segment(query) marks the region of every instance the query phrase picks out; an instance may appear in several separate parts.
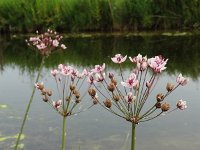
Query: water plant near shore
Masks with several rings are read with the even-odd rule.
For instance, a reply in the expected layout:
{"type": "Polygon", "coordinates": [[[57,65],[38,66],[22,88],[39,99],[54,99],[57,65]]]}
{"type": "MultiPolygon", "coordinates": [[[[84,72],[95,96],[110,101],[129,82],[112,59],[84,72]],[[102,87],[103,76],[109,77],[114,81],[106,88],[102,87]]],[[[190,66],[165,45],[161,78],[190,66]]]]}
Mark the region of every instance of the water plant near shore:
{"type": "MultiPolygon", "coordinates": [[[[38,34],[38,31],[36,31],[37,35],[29,38],[29,40],[26,40],[28,46],[30,46],[35,50],[40,53],[42,57],[40,65],[37,76],[35,80],[35,82],[38,82],[43,66],[45,62],[45,59],[52,53],[60,49],[66,49],[66,47],[65,45],[60,43],[62,36],[61,36],[55,31],[48,29],[47,32],[46,32],[42,34],[38,34]]],[[[14,150],[17,150],[24,127],[28,115],[29,109],[30,111],[31,103],[32,103],[35,92],[35,87],[33,87],[32,93],[29,100],[23,119],[17,139],[15,145],[14,150]]]]}
{"type": "MultiPolygon", "coordinates": [[[[52,70],[51,73],[54,78],[55,79],[58,96],[59,97],[55,98],[55,92],[52,91],[48,89],[44,86],[43,82],[39,83],[36,83],[35,86],[40,92],[42,96],[43,101],[47,103],[59,114],[63,117],[62,132],[62,150],[65,150],[67,132],[66,127],[66,122],[67,118],[72,116],[73,115],[80,113],[87,110],[96,104],[95,102],[92,103],[87,106],[83,106],[82,101],[86,96],[87,98],[87,92],[90,87],[91,86],[87,84],[88,87],[84,88],[82,87],[87,85],[83,84],[85,83],[89,72],[88,72],[85,68],[81,74],[76,68],[75,68],[71,66],[66,66],[62,64],[60,64],[57,69],[52,70]]],[[[86,105],[85,102],[84,105],[86,105]]]]}
{"type": "Polygon", "coordinates": [[[130,61],[136,66],[130,73],[126,80],[123,70],[122,63],[126,61],[127,57],[120,54],[118,54],[111,58],[113,62],[119,65],[120,75],[119,77],[110,72],[107,76],[105,73],[105,64],[101,65],[96,65],[91,71],[88,77],[88,82],[90,83],[91,87],[88,92],[93,100],[107,110],[115,115],[124,119],[130,123],[132,127],[131,150],[135,150],[135,146],[136,128],[139,124],[156,118],[165,114],[167,114],[176,110],[183,110],[187,108],[186,102],[181,99],[177,101],[173,108],[170,110],[171,106],[166,100],[168,96],[178,88],[178,87],[186,85],[188,81],[188,79],[182,76],[182,74],[179,75],[176,80],[176,85],[170,82],[166,84],[166,93],[161,93],[160,91],[156,91],[157,93],[154,97],[153,105],[148,108],[144,107],[149,100],[150,95],[152,98],[152,92],[155,88],[159,80],[159,77],[166,68],[166,65],[169,59],[165,59],[161,56],[156,56],[152,58],[143,57],[143,56],[139,54],[134,57],[129,57],[130,61]],[[97,93],[102,96],[99,98],[95,96],[97,93]]]}

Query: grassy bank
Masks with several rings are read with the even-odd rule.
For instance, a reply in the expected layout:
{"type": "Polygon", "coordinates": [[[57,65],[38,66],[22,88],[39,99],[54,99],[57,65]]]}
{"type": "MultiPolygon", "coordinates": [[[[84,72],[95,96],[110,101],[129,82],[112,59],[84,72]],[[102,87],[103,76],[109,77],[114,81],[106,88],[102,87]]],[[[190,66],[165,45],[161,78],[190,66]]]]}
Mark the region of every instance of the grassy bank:
{"type": "Polygon", "coordinates": [[[59,31],[71,32],[90,31],[127,31],[150,30],[158,30],[162,29],[166,30],[171,29],[200,29],[200,0],[0,0],[0,28],[1,32],[31,32],[40,29],[40,30],[51,27],[59,31]]]}

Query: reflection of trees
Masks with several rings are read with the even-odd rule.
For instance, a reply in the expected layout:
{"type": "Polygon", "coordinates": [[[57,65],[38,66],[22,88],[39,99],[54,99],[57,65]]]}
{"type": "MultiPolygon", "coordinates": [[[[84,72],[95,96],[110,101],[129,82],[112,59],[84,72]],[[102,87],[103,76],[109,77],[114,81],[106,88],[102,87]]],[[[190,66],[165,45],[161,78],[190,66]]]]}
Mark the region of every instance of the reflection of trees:
{"type": "MultiPolygon", "coordinates": [[[[68,63],[85,67],[105,62],[112,67],[116,67],[110,62],[110,57],[117,53],[121,53],[130,56],[134,56],[140,53],[149,57],[162,54],[164,57],[169,58],[168,69],[167,68],[168,73],[182,72],[183,74],[196,78],[199,76],[200,72],[200,55],[199,51],[200,43],[199,44],[200,37],[196,36],[185,37],[172,37],[162,36],[144,37],[139,36],[135,37],[115,37],[83,38],[69,38],[64,41],[68,48],[65,53],[58,53],[50,56],[47,60],[45,66],[51,68],[55,67],[58,63],[68,63]]],[[[31,72],[38,68],[39,64],[40,56],[36,53],[28,48],[25,43],[23,37],[18,39],[12,39],[7,42],[5,41],[1,43],[7,43],[2,53],[4,52],[4,64],[13,64],[17,65],[24,71],[31,72]]],[[[126,63],[125,66],[130,67],[132,63],[126,63]]]]}
{"type": "Polygon", "coordinates": [[[3,71],[3,51],[1,47],[0,48],[0,70],[3,71]]]}

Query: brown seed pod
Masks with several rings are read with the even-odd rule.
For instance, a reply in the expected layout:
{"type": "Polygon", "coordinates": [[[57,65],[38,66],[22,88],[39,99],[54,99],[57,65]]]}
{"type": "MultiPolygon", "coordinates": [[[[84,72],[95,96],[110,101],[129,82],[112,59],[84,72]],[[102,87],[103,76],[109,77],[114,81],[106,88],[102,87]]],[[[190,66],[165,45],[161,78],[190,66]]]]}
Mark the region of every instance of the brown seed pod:
{"type": "Polygon", "coordinates": [[[111,78],[111,82],[116,86],[117,84],[117,80],[113,78],[112,80],[111,78]]]}
{"type": "Polygon", "coordinates": [[[112,104],[111,100],[109,99],[105,99],[107,100],[103,101],[104,105],[108,108],[111,108],[112,104]]]}
{"type": "Polygon", "coordinates": [[[113,92],[115,90],[115,86],[114,83],[111,82],[108,86],[109,87],[107,87],[110,92],[113,92]]]}
{"type": "Polygon", "coordinates": [[[167,83],[167,84],[166,88],[168,92],[172,91],[174,89],[174,85],[171,83],[167,83]]]}
{"type": "Polygon", "coordinates": [[[157,109],[161,108],[161,103],[159,102],[158,101],[155,105],[155,106],[157,109]]]}
{"type": "Polygon", "coordinates": [[[42,96],[43,95],[46,95],[46,89],[44,87],[41,91],[42,96]]]}
{"type": "Polygon", "coordinates": [[[78,98],[74,101],[77,103],[80,103],[81,100],[78,98]]]}
{"type": "Polygon", "coordinates": [[[90,88],[88,91],[88,92],[91,97],[95,97],[96,93],[96,90],[94,88],[90,88]]]}
{"type": "Polygon", "coordinates": [[[157,101],[158,102],[159,102],[163,101],[164,97],[165,96],[161,93],[159,93],[159,95],[158,93],[156,97],[157,101]]]}
{"type": "Polygon", "coordinates": [[[161,110],[164,112],[168,111],[170,108],[170,104],[166,103],[163,103],[161,106],[161,110]]]}
{"type": "Polygon", "coordinates": [[[74,85],[70,85],[70,90],[73,91],[75,90],[75,86],[74,85]]]}
{"type": "Polygon", "coordinates": [[[52,95],[52,91],[51,90],[47,90],[47,95],[50,96],[52,95]]]}
{"type": "Polygon", "coordinates": [[[45,102],[48,102],[48,97],[45,95],[43,98],[44,103],[45,102]]]}
{"type": "Polygon", "coordinates": [[[113,95],[113,99],[117,102],[120,100],[120,96],[118,95],[113,95]]]}

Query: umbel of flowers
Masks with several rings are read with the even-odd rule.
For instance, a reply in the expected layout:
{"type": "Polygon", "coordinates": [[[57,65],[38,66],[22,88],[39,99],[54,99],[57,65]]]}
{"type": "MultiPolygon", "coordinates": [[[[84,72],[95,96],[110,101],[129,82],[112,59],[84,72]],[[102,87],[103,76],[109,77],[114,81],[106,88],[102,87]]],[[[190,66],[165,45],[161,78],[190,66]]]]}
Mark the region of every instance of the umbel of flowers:
{"type": "Polygon", "coordinates": [[[57,93],[56,93],[49,89],[45,87],[43,83],[37,83],[35,84],[36,88],[40,91],[43,101],[47,103],[63,117],[62,144],[62,150],[66,149],[65,148],[65,146],[66,138],[65,140],[66,134],[66,120],[68,117],[76,114],[86,110],[92,107],[96,103],[92,103],[87,106],[83,109],[82,110],[83,106],[82,101],[88,95],[87,92],[90,86],[90,85],[86,84],[86,85],[83,83],[87,80],[88,71],[85,69],[80,73],[77,69],[71,66],[66,66],[62,64],[60,64],[57,69],[52,70],[51,73],[56,83],[56,85],[57,93]],[[55,98],[55,95],[59,96],[55,98]],[[83,87],[83,86],[87,86],[88,87],[83,87]]]}
{"type": "MultiPolygon", "coordinates": [[[[172,83],[166,83],[166,92],[162,93],[158,91],[157,95],[154,96],[154,104],[148,108],[144,107],[145,104],[152,93],[152,91],[155,87],[159,80],[158,80],[161,73],[165,70],[168,59],[165,59],[161,56],[157,56],[148,59],[146,56],[139,55],[135,57],[129,57],[130,61],[136,66],[126,79],[122,70],[122,63],[126,61],[127,57],[120,54],[116,54],[111,60],[115,63],[119,65],[120,75],[119,79],[112,72],[105,76],[105,64],[101,65],[96,65],[94,69],[92,69],[88,77],[88,81],[91,85],[91,87],[88,91],[92,99],[103,107],[110,112],[124,119],[132,124],[132,139],[131,150],[135,150],[135,128],[139,123],[148,121],[167,113],[176,110],[183,110],[187,108],[186,102],[181,99],[177,101],[173,108],[171,108],[170,104],[166,101],[167,97],[179,87],[187,84],[188,79],[182,76],[182,74],[179,75],[176,80],[176,84],[172,83]],[[101,95],[102,99],[100,99],[96,96],[98,92],[101,95]],[[99,87],[97,84],[103,85],[99,87]]],[[[151,100],[152,102],[152,95],[151,100]]]]}
{"type": "MultiPolygon", "coordinates": [[[[61,41],[63,37],[60,35],[55,31],[48,29],[47,32],[46,32],[42,34],[38,34],[38,31],[36,31],[36,34],[38,35],[30,37],[28,40],[26,40],[27,45],[33,48],[35,51],[40,53],[42,57],[42,58],[38,72],[35,82],[38,82],[43,66],[45,62],[45,58],[47,57],[54,52],[61,49],[66,49],[66,46],[63,44],[61,44],[61,41]]],[[[22,134],[26,120],[32,103],[35,92],[35,86],[32,91],[32,93],[27,106],[25,114],[23,118],[22,124],[20,128],[20,129],[16,142],[14,149],[15,150],[17,150],[19,144],[20,138],[22,134]]]]}
{"type": "Polygon", "coordinates": [[[29,40],[26,40],[27,44],[32,47],[38,51],[39,51],[40,54],[44,56],[48,56],[52,53],[59,49],[64,49],[68,48],[63,44],[62,45],[61,41],[63,38],[63,36],[59,35],[57,32],[50,29],[48,29],[45,33],[39,34],[38,35],[38,31],[36,31],[37,35],[29,38],[29,40]]]}

